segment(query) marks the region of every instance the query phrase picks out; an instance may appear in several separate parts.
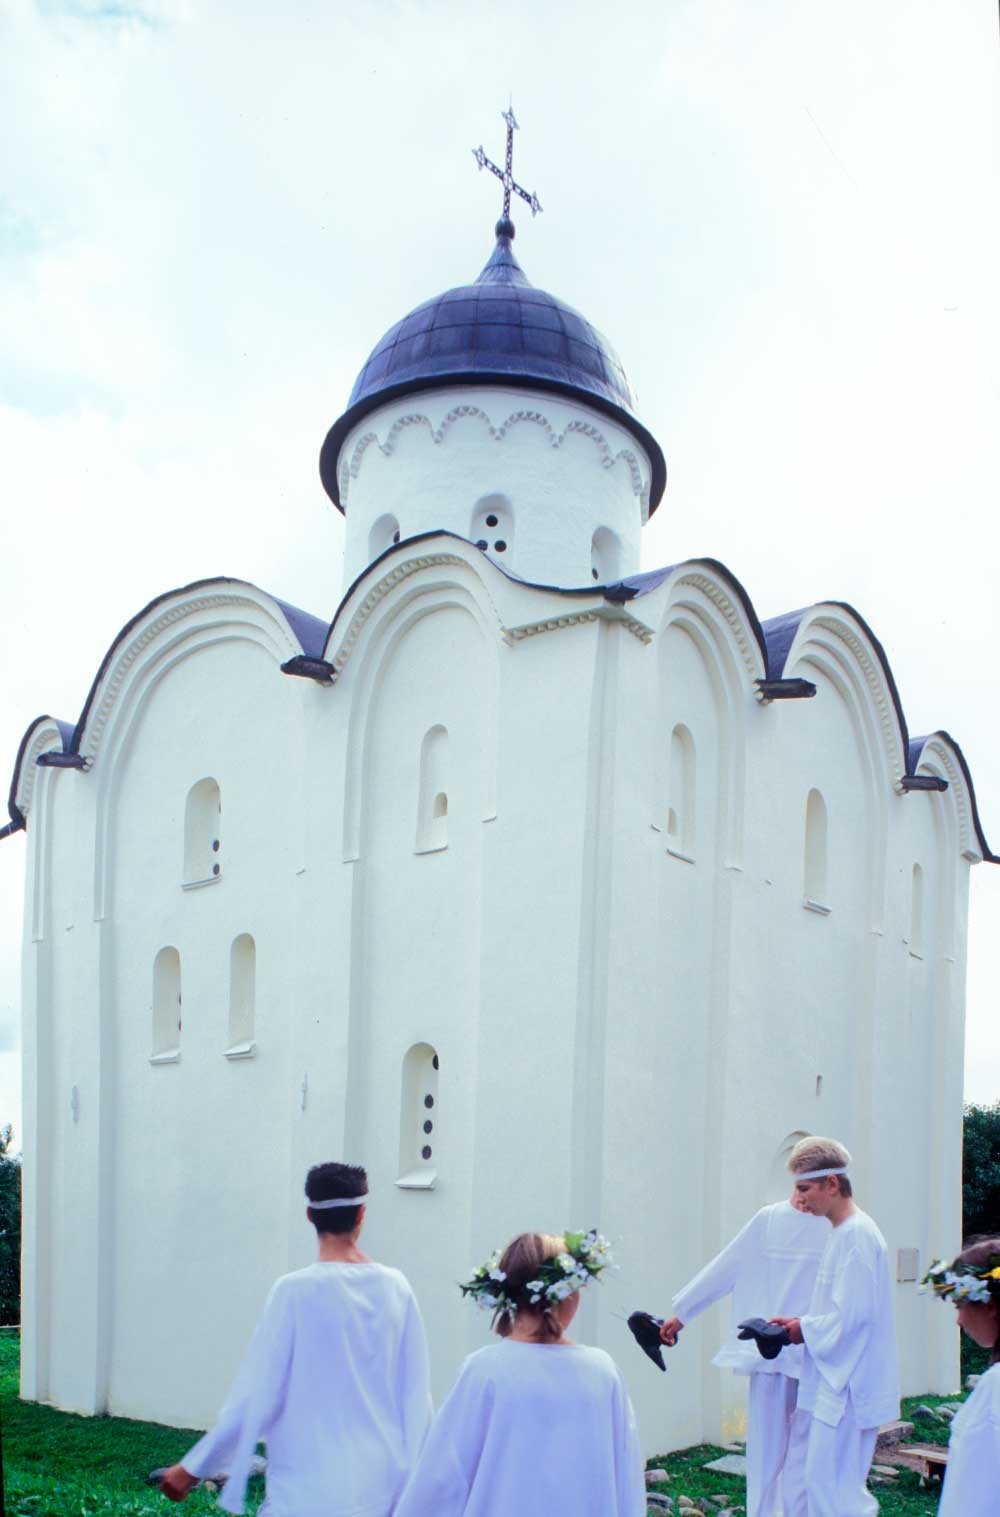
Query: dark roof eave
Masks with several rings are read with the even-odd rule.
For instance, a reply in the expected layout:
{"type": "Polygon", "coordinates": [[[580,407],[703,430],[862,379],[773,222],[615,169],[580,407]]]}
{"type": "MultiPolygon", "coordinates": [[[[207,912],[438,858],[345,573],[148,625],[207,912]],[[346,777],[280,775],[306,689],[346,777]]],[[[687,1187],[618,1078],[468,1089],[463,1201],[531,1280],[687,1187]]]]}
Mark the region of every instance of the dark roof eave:
{"type": "Polygon", "coordinates": [[[340,452],[347,435],[365,416],[386,403],[405,395],[461,386],[510,388],[548,392],[571,398],[601,412],[629,431],[648,455],[651,470],[648,515],[652,515],[663,497],[667,475],[665,459],[662,450],[654,437],[631,412],[600,395],[554,379],[497,371],[475,370],[440,376],[426,376],[401,382],[365,396],[345,411],[329,430],[320,452],[319,472],[324,489],[337,508],[345,512],[340,496],[337,464],[340,452]]]}

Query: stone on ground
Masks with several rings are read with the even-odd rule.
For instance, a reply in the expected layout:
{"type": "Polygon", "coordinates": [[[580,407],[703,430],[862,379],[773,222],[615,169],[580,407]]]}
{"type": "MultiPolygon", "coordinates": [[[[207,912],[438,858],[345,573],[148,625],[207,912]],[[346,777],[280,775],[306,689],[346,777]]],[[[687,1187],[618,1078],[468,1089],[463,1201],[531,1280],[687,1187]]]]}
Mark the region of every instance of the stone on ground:
{"type": "Polygon", "coordinates": [[[879,1430],[876,1446],[876,1451],[889,1449],[909,1440],[912,1436],[914,1430],[912,1421],[897,1420],[887,1425],[879,1430]]]}
{"type": "Polygon", "coordinates": [[[738,1475],[745,1478],[747,1472],[746,1455],[729,1453],[718,1459],[705,1464],[703,1468],[711,1472],[738,1475]]]}

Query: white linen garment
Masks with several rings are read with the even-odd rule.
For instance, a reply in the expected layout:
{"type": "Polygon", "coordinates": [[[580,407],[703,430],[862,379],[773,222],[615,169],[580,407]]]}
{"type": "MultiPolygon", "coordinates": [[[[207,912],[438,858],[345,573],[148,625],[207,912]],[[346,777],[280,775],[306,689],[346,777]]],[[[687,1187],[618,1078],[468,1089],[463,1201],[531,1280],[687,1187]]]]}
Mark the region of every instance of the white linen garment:
{"type": "Polygon", "coordinates": [[[879,1510],[878,1502],[868,1489],[867,1481],[878,1433],[877,1427],[857,1427],[849,1408],[836,1427],[819,1421],[808,1412],[797,1412],[794,1418],[784,1485],[784,1517],[875,1517],[879,1510]]]}
{"type": "Polygon", "coordinates": [[[950,1433],[948,1462],[938,1517],[971,1517],[1000,1510],[1000,1364],[996,1364],[985,1373],[953,1420],[950,1433]]]}
{"type": "Polygon", "coordinates": [[[427,1349],[419,1311],[408,1282],[399,1271],[377,1264],[320,1262],[280,1278],[272,1289],[236,1379],[215,1426],[182,1459],[183,1468],[201,1478],[226,1469],[229,1475],[218,1505],[229,1513],[242,1513],[250,1463],[258,1440],[267,1442],[267,1517],[388,1517],[423,1444],[431,1414],[427,1349]]]}
{"type": "Polygon", "coordinates": [[[827,1220],[799,1212],[787,1200],[760,1209],[730,1242],[673,1300],[674,1312],[686,1325],[727,1294],[732,1296],[731,1332],[712,1362],[741,1372],[776,1373],[798,1377],[804,1351],[798,1346],[789,1346],[773,1361],[763,1359],[753,1341],[740,1341],[736,1335],[736,1323],[751,1317],[799,1316],[809,1308],[820,1257],[832,1231],[827,1220]]]}
{"type": "Polygon", "coordinates": [[[858,1429],[876,1428],[899,1417],[899,1392],[893,1307],[893,1287],[886,1244],[875,1222],[859,1208],[831,1231],[822,1256],[809,1309],[800,1319],[805,1351],[797,1406],[828,1426],[838,1426],[850,1403],[853,1420],[858,1429]]]}
{"type": "Polygon", "coordinates": [[[798,1316],[808,1308],[821,1255],[831,1231],[830,1222],[798,1211],[787,1200],[760,1209],[722,1251],[673,1299],[674,1312],[686,1325],[725,1295],[732,1297],[730,1334],[712,1362],[750,1376],[747,1442],[747,1517],[776,1517],[781,1510],[782,1472],[785,1467],[803,1352],[800,1346],[787,1346],[775,1360],[764,1360],[753,1341],[741,1341],[736,1335],[736,1323],[749,1317],[798,1316]]]}
{"type": "Polygon", "coordinates": [[[416,1468],[396,1510],[395,1517],[550,1517],[556,1513],[572,1513],[574,1517],[646,1517],[644,1470],[632,1408],[621,1375],[608,1353],[588,1346],[526,1343],[507,1339],[478,1351],[465,1360],[456,1382],[436,1417],[416,1468]]]}

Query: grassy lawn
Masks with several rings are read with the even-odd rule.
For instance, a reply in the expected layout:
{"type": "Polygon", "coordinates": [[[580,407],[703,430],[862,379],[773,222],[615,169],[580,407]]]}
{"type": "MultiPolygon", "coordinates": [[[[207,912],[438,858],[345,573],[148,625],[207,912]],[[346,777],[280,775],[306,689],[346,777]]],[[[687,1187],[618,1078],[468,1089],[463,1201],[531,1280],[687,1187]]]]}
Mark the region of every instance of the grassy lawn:
{"type": "MultiPolygon", "coordinates": [[[[195,1491],[180,1508],[168,1502],[145,1480],[150,1470],[176,1462],[201,1433],[124,1419],[82,1417],[18,1400],[19,1339],[13,1332],[0,1333],[0,1416],[2,1420],[4,1493],[8,1517],[160,1517],[182,1511],[191,1517],[220,1512],[211,1493],[195,1491]]],[[[263,1481],[253,1482],[248,1512],[255,1512],[263,1494],[263,1481]]]]}
{"type": "MultiPolygon", "coordinates": [[[[3,1441],[4,1492],[8,1517],[159,1517],[176,1510],[145,1482],[150,1469],[175,1462],[195,1440],[199,1433],[123,1419],[81,1417],[18,1400],[19,1340],[14,1332],[0,1332],[0,1412],[3,1441]]],[[[708,1473],[701,1466],[725,1452],[708,1444],[651,1460],[651,1465],[668,1470],[671,1480],[660,1489],[673,1497],[725,1496],[736,1506],[743,1506],[745,1487],[742,1478],[708,1473]]],[[[921,1491],[917,1475],[903,1471],[895,1488],[875,1487],[885,1517],[929,1517],[938,1510],[939,1486],[921,1491]]],[[[191,1517],[219,1511],[210,1492],[197,1491],[187,1501],[182,1510],[191,1517]]],[[[913,1441],[947,1442],[947,1423],[917,1424],[913,1441]]],[[[963,1375],[985,1370],[987,1355],[963,1354],[963,1375]]],[[[904,1401],[903,1415],[911,1419],[912,1409],[922,1401],[932,1407],[948,1397],[927,1397],[904,1401]]],[[[255,1513],[263,1494],[263,1482],[252,1482],[248,1512],[255,1513]]]]}

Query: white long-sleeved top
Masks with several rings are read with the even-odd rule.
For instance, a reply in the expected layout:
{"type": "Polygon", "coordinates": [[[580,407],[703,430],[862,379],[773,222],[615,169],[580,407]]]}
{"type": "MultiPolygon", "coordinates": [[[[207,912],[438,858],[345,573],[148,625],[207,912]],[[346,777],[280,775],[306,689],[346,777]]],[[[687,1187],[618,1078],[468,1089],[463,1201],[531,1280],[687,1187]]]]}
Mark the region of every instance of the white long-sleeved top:
{"type": "Polygon", "coordinates": [[[828,1221],[799,1212],[787,1201],[763,1207],[752,1217],[726,1247],[673,1298],[674,1312],[685,1325],[727,1294],[732,1298],[731,1333],[712,1362],[742,1373],[782,1373],[796,1379],[800,1374],[803,1351],[799,1346],[788,1346],[773,1360],[764,1360],[753,1341],[740,1341],[736,1335],[736,1323],[754,1317],[800,1316],[809,1307],[820,1258],[831,1231],[828,1221]]]}
{"type": "Polygon", "coordinates": [[[266,1440],[269,1517],[388,1517],[422,1446],[431,1415],[427,1348],[421,1317],[410,1286],[401,1272],[379,1264],[318,1263],[280,1278],[273,1286],[235,1381],[216,1424],[180,1462],[196,1477],[229,1471],[219,1505],[230,1513],[242,1512],[250,1464],[258,1441],[266,1440]]]}
{"type": "Polygon", "coordinates": [[[976,1517],[1000,1510],[1000,1364],[995,1364],[983,1375],[969,1399],[956,1415],[951,1425],[947,1468],[938,1517],[976,1517]]]}
{"type": "Polygon", "coordinates": [[[622,1377],[608,1353],[582,1345],[547,1345],[504,1340],[467,1357],[433,1425],[416,1468],[397,1508],[396,1517],[535,1517],[567,1511],[577,1517],[643,1517],[646,1511],[644,1471],[633,1412],[622,1377]]]}
{"type": "Polygon", "coordinates": [[[830,1426],[837,1426],[848,1409],[858,1428],[872,1428],[896,1419],[899,1413],[899,1392],[893,1307],[893,1288],[886,1244],[875,1222],[859,1208],[832,1230],[820,1261],[813,1296],[807,1313],[800,1318],[805,1351],[797,1406],[830,1426]]]}

